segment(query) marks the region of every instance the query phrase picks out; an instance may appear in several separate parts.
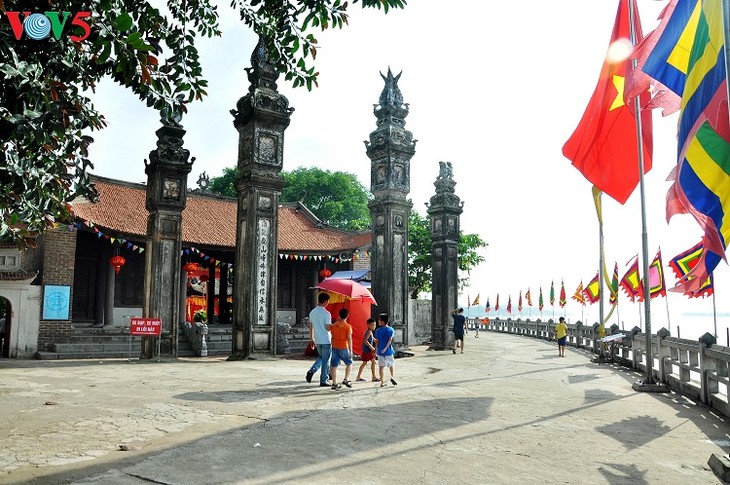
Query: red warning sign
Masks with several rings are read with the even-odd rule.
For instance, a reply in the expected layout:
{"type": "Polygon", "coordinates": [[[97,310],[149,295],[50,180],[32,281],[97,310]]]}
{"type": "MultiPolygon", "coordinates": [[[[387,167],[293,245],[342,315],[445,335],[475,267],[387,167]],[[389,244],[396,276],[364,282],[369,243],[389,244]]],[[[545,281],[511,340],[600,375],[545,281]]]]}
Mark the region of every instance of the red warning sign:
{"type": "Polygon", "coordinates": [[[145,336],[161,336],[161,320],[156,318],[146,318],[132,317],[130,324],[130,335],[145,336]]]}

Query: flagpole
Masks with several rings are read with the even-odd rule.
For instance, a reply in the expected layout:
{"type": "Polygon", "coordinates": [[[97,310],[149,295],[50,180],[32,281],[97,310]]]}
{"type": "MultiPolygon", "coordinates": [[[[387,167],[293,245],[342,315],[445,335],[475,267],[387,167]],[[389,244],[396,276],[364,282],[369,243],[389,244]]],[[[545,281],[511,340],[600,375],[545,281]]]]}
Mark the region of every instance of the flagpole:
{"type": "MultiPolygon", "coordinates": [[[[646,376],[644,380],[635,382],[632,386],[634,390],[646,392],[666,392],[666,387],[654,380],[653,371],[653,361],[650,304],[651,299],[650,295],[648,249],[648,243],[644,176],[643,131],[641,115],[640,96],[635,96],[633,105],[636,124],[636,139],[638,151],[639,187],[640,191],[642,234],[641,232],[644,281],[643,282],[644,295],[645,335],[645,342],[646,376]]],[[[637,44],[635,25],[635,13],[634,0],[629,0],[629,11],[630,39],[633,46],[637,44]]],[[[634,58],[632,62],[632,69],[636,69],[638,61],[634,58]]]]}
{"type": "MultiPolygon", "coordinates": [[[[716,343],[718,338],[717,331],[717,322],[716,307],[715,292],[715,288],[713,288],[712,300],[713,304],[713,314],[714,328],[714,332],[716,343]]],[[[713,281],[713,285],[714,287],[714,283],[713,281]]]]}
{"type": "MultiPolygon", "coordinates": [[[[599,320],[600,324],[599,329],[599,335],[602,339],[605,335],[604,318],[603,278],[604,280],[604,238],[602,218],[602,192],[598,192],[596,200],[596,208],[598,212],[599,226],[599,282],[598,280],[599,286],[598,290],[599,294],[599,320]]],[[[603,356],[603,344],[601,344],[600,350],[600,355],[603,356]]]]}

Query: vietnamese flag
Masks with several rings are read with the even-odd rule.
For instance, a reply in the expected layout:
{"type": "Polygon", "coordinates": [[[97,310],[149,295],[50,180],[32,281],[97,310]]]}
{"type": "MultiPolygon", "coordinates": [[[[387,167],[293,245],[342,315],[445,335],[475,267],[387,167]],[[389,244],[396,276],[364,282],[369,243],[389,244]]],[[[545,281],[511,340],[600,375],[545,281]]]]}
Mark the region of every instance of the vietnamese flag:
{"type": "MultiPolygon", "coordinates": [[[[639,183],[639,168],[637,136],[637,125],[633,108],[624,103],[624,81],[632,69],[630,56],[632,48],[630,38],[629,0],[620,0],[615,24],[606,56],[595,91],[576,129],[563,147],[563,155],[596,187],[623,205],[639,183]]],[[[650,110],[643,110],[641,114],[644,173],[648,172],[652,165],[652,119],[650,110]]],[[[637,6],[634,2],[633,9],[634,26],[637,42],[643,38],[637,6]]],[[[640,106],[646,106],[651,95],[646,91],[640,96],[640,106]]]]}

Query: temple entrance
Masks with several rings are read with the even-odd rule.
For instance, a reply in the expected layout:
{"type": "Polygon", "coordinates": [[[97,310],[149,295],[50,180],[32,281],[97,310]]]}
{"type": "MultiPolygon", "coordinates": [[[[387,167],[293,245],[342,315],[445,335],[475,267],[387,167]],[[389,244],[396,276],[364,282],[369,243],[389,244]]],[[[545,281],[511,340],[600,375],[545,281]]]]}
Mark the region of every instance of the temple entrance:
{"type": "Polygon", "coordinates": [[[5,358],[9,358],[11,320],[12,312],[10,301],[3,297],[0,297],[0,357],[5,358]]]}

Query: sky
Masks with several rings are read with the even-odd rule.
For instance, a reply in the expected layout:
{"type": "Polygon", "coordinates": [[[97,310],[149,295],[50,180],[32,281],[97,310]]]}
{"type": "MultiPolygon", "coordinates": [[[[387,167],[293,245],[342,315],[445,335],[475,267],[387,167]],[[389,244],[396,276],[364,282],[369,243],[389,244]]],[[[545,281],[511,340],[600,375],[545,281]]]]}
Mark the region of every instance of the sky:
{"type": "MultiPolygon", "coordinates": [[[[477,234],[489,245],[479,251],[486,260],[469,273],[469,285],[458,296],[464,306],[478,294],[482,305],[499,295],[502,314],[511,296],[514,318],[553,318],[548,298],[551,281],[555,283],[556,298],[563,279],[569,301],[564,310],[555,305],[555,317],[565,314],[569,321],[597,322],[599,304],[584,307],[569,299],[581,280],[587,285],[599,268],[599,227],[589,183],[562,154],[562,146],[575,129],[594,90],[615,21],[618,0],[523,0],[519,2],[411,0],[405,10],[387,13],[352,6],[348,28],[315,34],[320,42],[316,63],[320,86],[310,92],[279,79],[279,90],[295,109],[285,135],[284,170],[307,167],[352,172],[367,189],[370,185],[370,164],[363,142],[376,127],[373,109],[384,86],[380,73],[403,72],[398,85],[410,110],[405,125],[418,141],[411,163],[411,197],[415,210],[424,215],[439,172],[439,161],[452,161],[457,194],[465,204],[460,226],[465,234],[477,234]],[[541,287],[546,301],[542,316],[536,308],[516,313],[518,295],[530,290],[535,307],[541,287]]],[[[186,128],[185,146],[196,159],[188,180],[192,188],[202,171],[213,177],[236,165],[238,136],[229,111],[249,89],[245,71],[257,39],[225,1],[220,3],[222,37],[200,40],[202,66],[209,83],[208,97],[191,105],[181,124],[186,128]]],[[[92,98],[109,123],[108,129],[93,134],[94,174],[135,182],[146,182],[143,161],[155,147],[160,115],[106,79],[92,98]]],[[[667,176],[676,162],[676,114],[664,117],[654,112],[654,165],[643,181],[649,260],[661,249],[664,262],[700,241],[701,231],[690,215],[676,215],[668,225],[665,217],[667,176]]],[[[641,196],[638,187],[624,206],[604,195],[604,249],[609,273],[617,261],[621,278],[631,259],[642,252],[641,196]]],[[[650,303],[652,332],[666,326],[673,336],[695,339],[705,332],[714,333],[713,298],[693,299],[670,292],[667,298],[656,298],[650,303]]],[[[730,271],[723,261],[715,272],[718,341],[725,343],[726,328],[730,326],[730,271]]],[[[621,293],[618,312],[608,321],[629,329],[643,322],[644,309],[621,293]]],[[[644,34],[656,27],[658,14],[668,1],[637,0],[644,34]]],[[[673,286],[672,270],[665,266],[668,287],[673,286]]]]}

